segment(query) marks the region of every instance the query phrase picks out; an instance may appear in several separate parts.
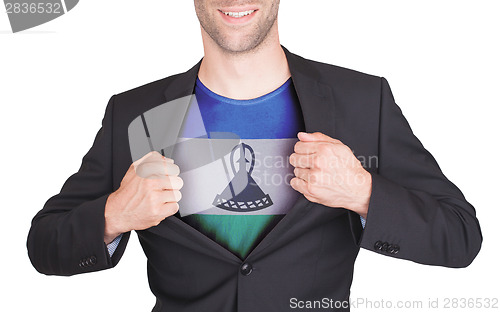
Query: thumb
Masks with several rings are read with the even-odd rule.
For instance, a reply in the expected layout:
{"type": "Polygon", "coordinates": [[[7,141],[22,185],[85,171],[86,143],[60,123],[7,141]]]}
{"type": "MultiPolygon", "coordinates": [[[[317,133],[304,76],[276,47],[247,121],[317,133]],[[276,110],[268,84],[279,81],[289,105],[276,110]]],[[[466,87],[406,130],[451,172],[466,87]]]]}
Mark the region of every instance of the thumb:
{"type": "Polygon", "coordinates": [[[340,143],[342,142],[338,140],[324,134],[320,132],[309,133],[303,132],[299,132],[298,135],[298,139],[301,141],[308,141],[327,142],[336,143],[340,143]]]}
{"type": "Polygon", "coordinates": [[[156,151],[151,151],[149,152],[141,157],[141,158],[133,162],[134,167],[135,166],[139,166],[142,163],[146,161],[149,161],[157,158],[159,159],[161,158],[161,154],[160,154],[156,151]]]}

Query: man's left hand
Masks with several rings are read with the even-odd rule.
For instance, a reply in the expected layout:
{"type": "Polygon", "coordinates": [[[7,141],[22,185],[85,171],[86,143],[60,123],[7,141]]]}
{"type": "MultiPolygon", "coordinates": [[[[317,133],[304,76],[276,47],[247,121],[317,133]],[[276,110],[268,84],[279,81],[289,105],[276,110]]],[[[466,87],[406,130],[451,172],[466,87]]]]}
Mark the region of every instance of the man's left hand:
{"type": "Polygon", "coordinates": [[[372,184],[371,174],[363,168],[360,162],[352,152],[350,148],[340,141],[319,132],[309,133],[299,132],[298,136],[299,140],[294,147],[294,152],[290,156],[289,163],[295,167],[294,171],[295,177],[291,179],[290,184],[292,188],[303,194],[310,201],[332,207],[342,207],[354,211],[366,219],[371,192],[372,184]]]}

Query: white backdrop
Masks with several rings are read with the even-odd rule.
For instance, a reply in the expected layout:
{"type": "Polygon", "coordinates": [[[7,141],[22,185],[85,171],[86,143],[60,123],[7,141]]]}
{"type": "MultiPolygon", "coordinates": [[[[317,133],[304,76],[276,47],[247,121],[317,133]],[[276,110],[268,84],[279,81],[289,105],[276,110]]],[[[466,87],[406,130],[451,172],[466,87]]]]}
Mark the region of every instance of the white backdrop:
{"type": "MultiPolygon", "coordinates": [[[[1,127],[2,199],[0,275],[3,287],[0,302],[0,311],[150,311],[156,301],[149,290],[146,274],[146,259],[134,233],[120,263],[115,269],[70,277],[49,277],[37,273],[30,263],[26,252],[26,238],[32,218],[50,196],[58,193],[64,181],[79,168],[83,156],[89,149],[99,128],[110,95],[189,69],[202,57],[201,37],[192,1],[126,0],[82,0],[71,12],[53,21],[23,33],[11,34],[6,13],[0,12],[0,101],[2,118],[1,127]]],[[[499,129],[498,122],[500,99],[498,91],[500,71],[498,33],[500,29],[499,5],[497,0],[455,1],[407,1],[393,0],[371,1],[283,0],[279,20],[281,41],[289,50],[305,57],[388,78],[397,101],[417,136],[436,158],[447,177],[460,187],[469,201],[476,207],[484,238],[482,250],[472,265],[465,269],[454,269],[421,265],[376,254],[365,249],[360,252],[355,269],[351,298],[368,300],[377,306],[390,301],[395,306],[398,301],[422,301],[424,308],[408,309],[384,309],[360,305],[352,311],[492,311],[497,309],[443,309],[444,301],[454,298],[499,298],[498,239],[499,203],[499,129]],[[429,299],[439,299],[440,309],[426,308],[429,299]]]]}

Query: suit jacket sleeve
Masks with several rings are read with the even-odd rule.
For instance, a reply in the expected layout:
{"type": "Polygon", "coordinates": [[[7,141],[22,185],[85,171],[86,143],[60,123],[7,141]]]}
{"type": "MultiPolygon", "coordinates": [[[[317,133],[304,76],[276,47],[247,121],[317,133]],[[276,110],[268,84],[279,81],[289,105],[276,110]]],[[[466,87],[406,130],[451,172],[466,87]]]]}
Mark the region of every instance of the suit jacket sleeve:
{"type": "Polygon", "coordinates": [[[378,169],[372,172],[372,192],[364,230],[360,230],[359,219],[354,223],[357,217],[351,215],[355,238],[360,247],[398,258],[410,260],[418,263],[451,267],[467,267],[479,252],[482,241],[481,230],[472,205],[468,203],[459,189],[445,177],[434,158],[422,145],[412,132],[400,109],[396,104],[387,81],[382,77],[381,86],[378,169]]]}
{"type": "Polygon", "coordinates": [[[112,126],[113,104],[114,96],[107,105],[102,124],[88,153],[84,156],[78,172],[69,177],[64,184],[59,194],[53,196],[47,200],[42,210],[37,213],[33,219],[27,241],[28,254],[31,261],[36,270],[47,275],[69,275],[106,269],[115,266],[122,255],[130,233],[125,233],[111,259],[104,241],[104,209],[109,194],[113,192],[112,161],[112,126]]]}

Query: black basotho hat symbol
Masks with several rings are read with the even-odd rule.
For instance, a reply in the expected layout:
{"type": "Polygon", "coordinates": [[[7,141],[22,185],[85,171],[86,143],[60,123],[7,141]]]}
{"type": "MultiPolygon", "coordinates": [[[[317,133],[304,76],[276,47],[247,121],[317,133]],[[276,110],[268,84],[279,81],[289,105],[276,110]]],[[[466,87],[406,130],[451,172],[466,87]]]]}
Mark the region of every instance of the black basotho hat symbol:
{"type": "Polygon", "coordinates": [[[244,143],[240,143],[233,148],[230,158],[231,167],[235,177],[230,181],[228,185],[221,194],[217,194],[213,201],[213,205],[226,210],[238,212],[249,212],[263,209],[273,205],[273,203],[269,195],[264,193],[251,176],[255,163],[255,154],[250,145],[244,143]],[[234,155],[237,150],[239,150],[240,154],[238,162],[240,168],[236,171],[234,164],[234,155]],[[251,163],[248,173],[245,164],[249,162],[245,156],[245,150],[249,150],[251,157],[251,163]]]}
{"type": "Polygon", "coordinates": [[[14,33],[38,26],[54,19],[64,14],[74,8],[80,0],[40,0],[36,1],[30,0],[4,0],[5,8],[8,15],[12,30],[14,33]]]}

